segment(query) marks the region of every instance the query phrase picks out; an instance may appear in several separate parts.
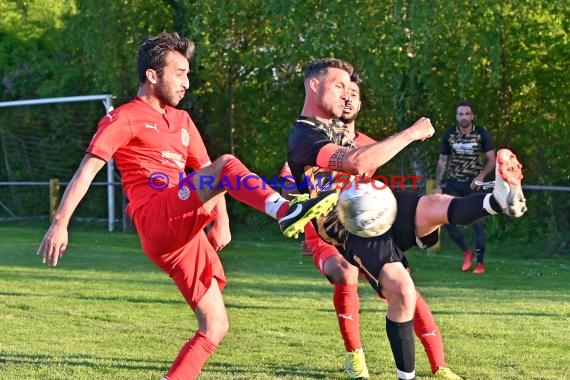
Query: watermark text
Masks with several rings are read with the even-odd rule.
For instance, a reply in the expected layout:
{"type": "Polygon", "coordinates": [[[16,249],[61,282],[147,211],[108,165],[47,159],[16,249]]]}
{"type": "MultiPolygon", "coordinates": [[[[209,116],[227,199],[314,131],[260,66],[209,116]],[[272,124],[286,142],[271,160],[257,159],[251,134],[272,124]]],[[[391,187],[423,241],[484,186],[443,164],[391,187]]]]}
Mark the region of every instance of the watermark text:
{"type": "MultiPolygon", "coordinates": [[[[216,190],[220,191],[227,190],[262,190],[279,188],[289,191],[294,191],[298,188],[318,191],[347,190],[353,186],[357,189],[361,185],[370,183],[373,188],[380,190],[388,187],[392,190],[418,189],[418,183],[422,177],[418,175],[376,175],[371,177],[363,176],[355,176],[351,181],[351,177],[345,174],[341,174],[334,177],[331,175],[314,178],[304,176],[297,185],[293,176],[261,176],[251,173],[245,176],[237,175],[231,178],[226,176],[199,175],[194,178],[196,173],[187,174],[180,171],[177,185],[179,189],[186,187],[191,190],[216,190]]],[[[165,172],[152,172],[148,178],[148,184],[151,189],[161,191],[170,187],[171,178],[165,172]]]]}

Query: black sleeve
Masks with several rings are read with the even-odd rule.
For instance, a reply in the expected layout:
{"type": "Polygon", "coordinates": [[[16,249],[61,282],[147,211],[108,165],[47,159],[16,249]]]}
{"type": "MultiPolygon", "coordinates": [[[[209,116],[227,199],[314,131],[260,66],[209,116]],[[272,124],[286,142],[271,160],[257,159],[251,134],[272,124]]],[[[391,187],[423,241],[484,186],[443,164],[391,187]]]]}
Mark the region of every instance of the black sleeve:
{"type": "Polygon", "coordinates": [[[295,124],[292,129],[289,135],[287,161],[294,177],[298,185],[304,174],[305,167],[310,166],[312,167],[317,166],[316,160],[319,152],[322,147],[332,142],[324,132],[305,124],[295,124]]]}
{"type": "Polygon", "coordinates": [[[295,125],[291,131],[288,142],[288,153],[287,160],[290,166],[293,164],[295,166],[299,165],[304,166],[308,165],[312,166],[316,166],[316,159],[321,148],[326,145],[331,143],[331,140],[327,137],[325,133],[309,126],[299,125],[295,125]]]}

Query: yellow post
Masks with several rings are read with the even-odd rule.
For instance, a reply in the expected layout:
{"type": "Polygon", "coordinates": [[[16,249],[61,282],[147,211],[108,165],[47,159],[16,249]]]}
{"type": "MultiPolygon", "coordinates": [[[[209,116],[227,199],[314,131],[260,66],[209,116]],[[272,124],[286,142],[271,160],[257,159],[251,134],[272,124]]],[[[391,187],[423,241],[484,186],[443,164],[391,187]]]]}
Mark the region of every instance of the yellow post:
{"type": "Polygon", "coordinates": [[[50,221],[52,220],[55,215],[57,208],[59,204],[59,192],[60,184],[59,179],[55,178],[49,180],[49,186],[50,208],[50,221]]]}
{"type": "MultiPolygon", "coordinates": [[[[436,180],[434,179],[427,179],[426,182],[426,195],[433,194],[434,191],[436,186],[436,180]]],[[[438,234],[439,238],[438,239],[438,243],[432,247],[427,250],[431,253],[439,253],[440,249],[441,232],[441,228],[438,229],[438,234]]]]}
{"type": "Polygon", "coordinates": [[[436,184],[436,180],[434,179],[427,179],[426,182],[426,192],[425,190],[426,195],[432,194],[434,192],[436,184]]]}

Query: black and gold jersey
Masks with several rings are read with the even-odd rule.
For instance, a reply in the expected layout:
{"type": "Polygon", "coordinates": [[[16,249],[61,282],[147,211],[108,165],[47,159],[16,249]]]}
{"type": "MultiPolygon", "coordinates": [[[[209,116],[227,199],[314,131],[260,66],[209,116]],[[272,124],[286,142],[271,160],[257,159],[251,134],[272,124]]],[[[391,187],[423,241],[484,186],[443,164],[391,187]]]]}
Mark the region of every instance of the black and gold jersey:
{"type": "MultiPolygon", "coordinates": [[[[317,157],[321,148],[328,144],[333,143],[343,147],[356,148],[355,142],[348,136],[348,128],[339,120],[334,120],[329,124],[307,117],[300,117],[295,123],[289,135],[287,160],[298,189],[302,193],[308,193],[312,198],[324,191],[339,191],[343,184],[352,179],[350,175],[322,168],[317,165],[317,157]]],[[[341,247],[348,233],[338,219],[335,208],[326,216],[316,221],[319,233],[322,237],[329,236],[328,242],[341,247]]]]}
{"type": "Polygon", "coordinates": [[[473,125],[473,130],[465,134],[460,133],[459,127],[453,127],[449,128],[445,131],[441,141],[440,150],[440,154],[449,156],[448,169],[448,177],[456,180],[470,182],[480,173],[483,167],[482,159],[485,153],[494,149],[493,143],[489,133],[483,128],[473,125]]]}

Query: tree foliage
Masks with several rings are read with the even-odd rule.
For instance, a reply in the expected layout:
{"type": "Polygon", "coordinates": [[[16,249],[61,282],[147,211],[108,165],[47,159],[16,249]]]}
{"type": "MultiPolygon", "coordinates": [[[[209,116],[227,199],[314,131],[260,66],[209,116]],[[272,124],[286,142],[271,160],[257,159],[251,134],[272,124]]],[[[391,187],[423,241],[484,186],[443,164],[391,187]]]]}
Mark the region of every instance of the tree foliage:
{"type": "MultiPolygon", "coordinates": [[[[395,0],[389,3],[370,0],[341,1],[221,0],[188,1],[178,0],[78,0],[63,2],[55,0],[6,0],[0,4],[0,73],[3,85],[2,100],[101,93],[113,93],[118,104],[128,101],[136,92],[135,56],[140,40],[163,30],[176,31],[195,40],[198,47],[191,71],[191,93],[181,106],[189,110],[205,137],[212,156],[232,151],[257,172],[270,176],[278,171],[285,157],[285,145],[289,128],[301,109],[304,96],[302,78],[308,61],[331,55],[351,61],[364,76],[362,112],[358,122],[359,129],[380,139],[406,127],[420,116],[430,117],[438,132],[454,122],[454,102],[465,97],[475,105],[477,122],[490,130],[498,147],[511,147],[525,164],[526,183],[570,186],[568,167],[569,120],[568,14],[570,9],[564,0],[493,1],[489,0],[467,0],[463,2],[395,0]]],[[[413,172],[429,177],[434,175],[438,152],[439,134],[429,142],[415,143],[381,171],[385,173],[413,172]]],[[[65,106],[46,119],[30,119],[23,129],[45,128],[47,122],[65,131],[65,106]]],[[[568,216],[557,218],[553,224],[528,217],[529,228],[560,230],[568,224],[568,216]]],[[[554,203],[551,195],[539,202],[564,207],[565,215],[570,214],[568,196],[554,203]]],[[[3,136],[16,128],[0,118],[3,136]]],[[[70,167],[76,165],[76,157],[70,157],[70,167]]],[[[552,205],[551,213],[561,213],[552,205]]],[[[1,152],[6,157],[13,153],[1,152]]]]}

